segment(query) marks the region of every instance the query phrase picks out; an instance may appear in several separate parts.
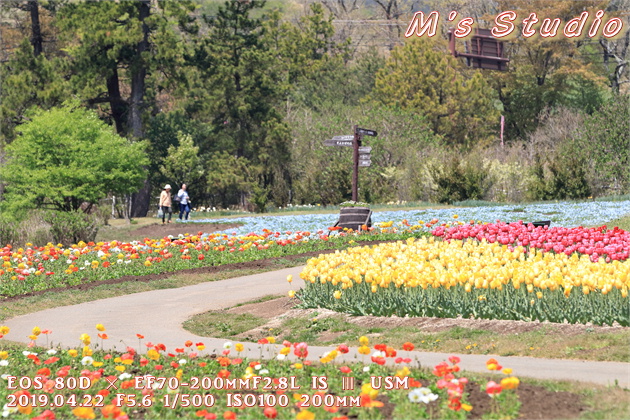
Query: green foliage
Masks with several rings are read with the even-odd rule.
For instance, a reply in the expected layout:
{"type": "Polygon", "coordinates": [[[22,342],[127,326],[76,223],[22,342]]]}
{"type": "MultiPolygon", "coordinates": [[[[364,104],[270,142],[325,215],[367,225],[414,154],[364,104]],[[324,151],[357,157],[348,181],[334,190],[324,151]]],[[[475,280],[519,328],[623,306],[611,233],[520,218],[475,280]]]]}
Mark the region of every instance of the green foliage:
{"type": "Polygon", "coordinates": [[[196,6],[188,0],[158,2],[138,1],[110,2],[95,2],[89,1],[69,2],[60,9],[57,20],[61,40],[66,44],[64,49],[71,71],[70,84],[80,98],[91,105],[100,104],[110,121],[114,123],[118,132],[139,135],[133,127],[143,129],[141,116],[156,103],[156,97],[166,89],[174,89],[184,81],[185,71],[178,71],[183,64],[184,49],[181,44],[187,33],[195,33],[198,29],[190,15],[196,6]]]}
{"type": "Polygon", "coordinates": [[[44,215],[44,221],[50,224],[50,230],[54,242],[63,244],[67,246],[78,243],[81,241],[87,242],[94,241],[98,232],[99,226],[97,217],[80,211],[47,211],[44,215]]]}
{"type": "Polygon", "coordinates": [[[63,100],[68,98],[68,85],[63,76],[66,63],[62,59],[53,57],[49,59],[42,54],[36,57],[33,53],[33,48],[25,38],[9,62],[5,65],[0,66],[0,92],[2,92],[2,99],[0,103],[0,143],[10,143],[15,137],[15,127],[26,121],[26,112],[29,107],[36,106],[46,109],[60,104],[63,100]]]}
{"type": "Polygon", "coordinates": [[[20,127],[21,135],[6,148],[7,162],[0,170],[0,175],[6,184],[5,199],[6,208],[15,213],[31,208],[48,208],[66,211],[78,210],[85,202],[90,206],[111,193],[119,195],[128,194],[137,190],[146,176],[141,166],[148,164],[143,143],[131,143],[118,135],[92,112],[78,106],[67,105],[47,111],[38,111],[33,114],[30,121],[20,127]]]}
{"type": "Polygon", "coordinates": [[[377,73],[374,90],[370,96],[374,102],[415,111],[426,117],[434,132],[443,136],[451,143],[472,146],[480,142],[486,144],[498,129],[499,111],[496,93],[478,71],[469,76],[462,72],[460,63],[437,44],[433,39],[418,38],[407,41],[404,46],[394,49],[384,67],[377,73]]]}
{"type": "MultiPolygon", "coordinates": [[[[378,130],[378,138],[364,139],[364,145],[372,146],[372,167],[359,169],[359,199],[370,203],[430,199],[433,186],[425,168],[442,155],[441,142],[468,150],[496,143],[500,113],[506,116],[506,141],[520,144],[546,123],[545,115],[564,107],[588,116],[579,134],[568,136],[577,142],[584,173],[564,173],[568,161],[561,165],[543,160],[543,172],[532,196],[580,196],[588,193],[579,184],[585,176],[592,195],[630,192],[627,97],[610,95],[627,75],[627,68],[613,77],[616,59],[627,61],[621,40],[598,43],[569,40],[521,39],[511,41],[509,72],[478,71],[465,67],[448,53],[444,39],[415,37],[391,52],[380,45],[394,45],[395,31],[387,31],[386,39],[368,24],[364,33],[342,25],[333,6],[311,1],[306,8],[278,0],[226,1],[172,0],[148,1],[37,1],[45,44],[41,54],[34,54],[30,30],[30,16],[22,0],[10,2],[11,16],[3,21],[3,41],[7,46],[0,68],[0,146],[13,142],[29,108],[50,109],[72,96],[93,109],[120,134],[148,139],[148,185],[155,189],[167,183],[182,182],[165,161],[170,146],[179,147],[178,132],[190,137],[199,162],[209,162],[222,151],[247,161],[247,179],[230,182],[199,174],[195,184],[219,187],[190,189],[193,203],[258,208],[263,201],[276,207],[292,203],[336,204],[350,198],[351,169],[347,151],[321,147],[321,141],[334,135],[348,134],[354,124],[378,130]]],[[[530,181],[534,152],[516,159],[494,156],[491,147],[482,152],[497,182],[484,198],[508,202],[521,197],[530,181]]],[[[546,2],[539,14],[571,18],[579,14],[580,6],[572,2],[546,2]]],[[[369,19],[383,12],[368,1],[356,15],[369,19]]],[[[568,140],[552,137],[540,155],[555,156],[557,146],[568,140]]],[[[234,179],[234,169],[227,168],[226,178],[234,179]]],[[[143,189],[142,198],[156,196],[143,189]]],[[[133,205],[142,201],[136,193],[133,205]]]]}
{"type": "Polygon", "coordinates": [[[0,246],[3,246],[7,244],[12,244],[18,242],[18,229],[16,221],[1,213],[0,214],[0,246]]]}
{"type": "MultiPolygon", "coordinates": [[[[260,19],[252,17],[253,12],[262,8],[265,2],[255,0],[247,2],[226,2],[213,17],[203,16],[208,28],[208,35],[197,43],[191,61],[198,69],[194,87],[204,99],[202,103],[190,101],[187,107],[188,111],[201,119],[210,114],[213,131],[212,139],[220,150],[254,166],[236,176],[240,179],[236,182],[217,181],[217,176],[209,175],[208,183],[217,187],[221,192],[223,204],[235,202],[244,205],[244,198],[252,192],[251,188],[260,183],[262,188],[266,190],[272,185],[287,183],[286,161],[290,158],[287,146],[289,131],[276,107],[282,100],[281,80],[276,65],[276,59],[264,34],[264,29],[260,19]],[[230,189],[245,188],[234,192],[231,199],[227,199],[226,184],[230,189]]],[[[275,195],[274,201],[285,201],[275,195]]],[[[233,179],[234,171],[226,176],[233,179]]],[[[217,160],[226,160],[223,154],[217,160]]]]}
{"type": "Polygon", "coordinates": [[[578,154],[578,152],[570,147],[565,147],[549,157],[537,159],[532,168],[532,172],[534,176],[530,182],[529,191],[530,198],[534,200],[573,199],[585,198],[591,196],[591,189],[587,179],[585,159],[578,154]],[[546,164],[542,163],[544,158],[546,164]]]}
{"type": "Polygon", "coordinates": [[[441,139],[430,130],[425,119],[413,112],[383,106],[353,107],[339,104],[317,112],[310,111],[301,108],[293,113],[288,121],[294,128],[293,137],[302,140],[291,143],[291,155],[300,157],[291,162],[292,188],[294,203],[318,203],[324,205],[335,205],[351,198],[352,153],[350,147],[325,147],[321,141],[334,135],[351,134],[353,123],[365,128],[378,128],[378,137],[364,137],[361,145],[372,147],[371,156],[372,166],[359,168],[359,199],[368,203],[407,200],[415,198],[413,191],[418,182],[417,169],[425,159],[428,149],[440,143],[441,139]]]}
{"type": "Polygon", "coordinates": [[[230,203],[235,201],[238,202],[242,199],[242,192],[251,190],[256,185],[251,182],[256,179],[261,169],[251,164],[249,160],[243,157],[237,157],[226,152],[214,154],[207,163],[207,186],[210,195],[214,197],[213,201],[220,203],[223,208],[228,208],[230,203]]]}
{"type": "Polygon", "coordinates": [[[607,103],[586,119],[577,136],[575,148],[581,151],[581,155],[589,159],[588,169],[592,185],[596,193],[600,194],[605,193],[622,194],[630,192],[630,95],[615,95],[611,101],[607,103]]]}
{"type": "Polygon", "coordinates": [[[363,202],[347,201],[340,204],[339,203],[339,207],[343,208],[346,207],[369,207],[369,204],[363,202]]]}
{"type": "Polygon", "coordinates": [[[255,207],[256,212],[261,213],[266,212],[267,208],[269,191],[259,185],[255,185],[252,190],[251,201],[255,207]]]}
{"type": "Polygon", "coordinates": [[[504,76],[505,86],[502,90],[502,94],[506,112],[506,134],[507,138],[523,137],[527,134],[533,132],[541,123],[541,117],[544,113],[545,108],[553,109],[563,107],[583,112],[592,113],[606,102],[611,97],[599,79],[593,79],[585,76],[561,72],[555,74],[547,80],[545,84],[540,85],[536,83],[528,67],[523,65],[514,72],[504,76]]]}
{"type": "MultiPolygon", "coordinates": [[[[149,143],[147,152],[150,161],[149,170],[149,179],[154,189],[152,196],[157,196],[165,184],[175,182],[163,174],[159,168],[163,165],[169,149],[178,145],[178,136],[191,136],[195,147],[199,148],[199,161],[205,161],[206,156],[210,156],[219,150],[222,145],[217,145],[211,141],[212,137],[208,126],[200,121],[191,119],[180,110],[162,113],[151,118],[147,123],[146,138],[149,143]]],[[[189,192],[193,203],[203,203],[205,198],[206,188],[193,188],[189,192]]],[[[198,182],[205,186],[206,180],[202,178],[198,182]]]]}
{"type": "Polygon", "coordinates": [[[161,173],[168,179],[178,185],[185,183],[194,183],[204,175],[204,170],[199,157],[199,147],[194,146],[192,136],[178,132],[177,136],[179,145],[176,147],[172,145],[168,147],[168,153],[163,161],[163,165],[160,168],[161,173]]]}
{"type": "MultiPolygon", "coordinates": [[[[343,290],[341,299],[335,299],[332,294],[342,286],[327,282],[323,283],[316,282],[305,282],[305,287],[298,292],[301,308],[324,308],[357,316],[401,316],[451,318],[500,319],[530,321],[536,320],[552,322],[587,323],[591,322],[596,325],[612,325],[616,323],[625,326],[630,325],[630,308],[620,290],[614,289],[608,294],[597,293],[583,294],[581,289],[573,290],[568,298],[564,296],[564,290],[560,288],[553,291],[546,289],[544,299],[532,299],[533,294],[527,292],[526,288],[514,289],[511,284],[501,289],[473,289],[468,293],[462,285],[424,289],[420,287],[400,287],[378,288],[376,292],[372,292],[370,283],[363,282],[343,290]]],[[[544,291],[534,287],[534,292],[544,291]]]]}
{"type": "Polygon", "coordinates": [[[433,182],[437,185],[436,196],[437,201],[441,203],[452,203],[457,201],[470,200],[481,200],[493,182],[489,175],[489,168],[478,158],[468,158],[462,159],[453,151],[443,164],[432,164],[429,168],[429,172],[433,182]]]}

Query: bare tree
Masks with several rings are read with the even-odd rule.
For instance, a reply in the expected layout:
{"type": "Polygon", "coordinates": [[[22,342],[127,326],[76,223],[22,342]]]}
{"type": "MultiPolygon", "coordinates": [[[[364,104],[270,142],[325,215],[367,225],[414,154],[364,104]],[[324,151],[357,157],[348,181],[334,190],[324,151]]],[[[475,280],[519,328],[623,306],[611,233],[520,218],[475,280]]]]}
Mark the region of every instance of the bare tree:
{"type": "MultiPolygon", "coordinates": [[[[612,40],[603,38],[599,40],[599,45],[601,46],[603,55],[603,62],[608,74],[609,84],[613,91],[619,93],[622,85],[630,82],[630,67],[629,63],[630,41],[630,32],[626,31],[622,37],[612,40]]],[[[626,26],[630,24],[630,0],[612,0],[608,6],[606,11],[616,15],[618,14],[623,17],[624,23],[626,26]]]]}
{"type": "Polygon", "coordinates": [[[363,0],[322,0],[322,4],[326,7],[335,18],[340,19],[344,19],[348,17],[351,13],[357,10],[363,6],[363,0]]]}
{"type": "Polygon", "coordinates": [[[413,8],[413,1],[409,0],[375,0],[375,2],[381,9],[387,22],[387,28],[389,39],[389,49],[392,50],[396,43],[401,37],[404,25],[398,21],[401,17],[408,14],[412,14],[413,8]]]}

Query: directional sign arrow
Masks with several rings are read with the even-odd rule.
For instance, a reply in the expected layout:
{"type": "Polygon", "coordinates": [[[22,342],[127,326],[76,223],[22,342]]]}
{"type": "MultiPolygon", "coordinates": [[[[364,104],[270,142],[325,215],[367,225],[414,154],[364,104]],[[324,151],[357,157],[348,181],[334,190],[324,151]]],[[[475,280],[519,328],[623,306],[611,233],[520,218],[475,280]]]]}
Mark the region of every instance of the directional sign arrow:
{"type": "Polygon", "coordinates": [[[345,135],[341,136],[335,136],[331,139],[335,140],[338,140],[351,141],[354,139],[354,135],[345,135]]]}
{"type": "Polygon", "coordinates": [[[377,132],[373,130],[370,130],[361,128],[357,128],[357,132],[362,135],[375,136],[377,136],[377,132]]]}
{"type": "Polygon", "coordinates": [[[372,147],[368,146],[360,146],[358,149],[360,154],[366,153],[370,153],[372,149],[372,147]]]}
{"type": "Polygon", "coordinates": [[[358,162],[358,166],[361,167],[367,167],[371,166],[371,161],[369,160],[361,160],[358,162]]]}
{"type": "Polygon", "coordinates": [[[360,152],[359,156],[359,160],[370,160],[371,156],[372,155],[368,153],[364,154],[361,154],[360,152]]]}
{"type": "Polygon", "coordinates": [[[331,139],[326,139],[328,140],[324,140],[324,146],[341,146],[350,147],[354,144],[353,143],[352,141],[348,141],[331,139]]]}

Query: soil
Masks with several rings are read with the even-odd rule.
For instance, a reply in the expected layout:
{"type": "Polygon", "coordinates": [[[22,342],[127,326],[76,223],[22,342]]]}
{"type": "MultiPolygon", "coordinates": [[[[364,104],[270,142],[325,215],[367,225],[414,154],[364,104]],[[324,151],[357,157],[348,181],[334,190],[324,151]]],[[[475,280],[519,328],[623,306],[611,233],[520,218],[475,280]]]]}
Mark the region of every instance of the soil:
{"type": "MultiPolygon", "coordinates": [[[[447,330],[457,326],[462,328],[490,330],[499,334],[510,334],[528,332],[542,328],[546,328],[549,334],[557,334],[565,336],[582,334],[587,327],[598,333],[621,331],[628,330],[624,327],[618,326],[602,326],[579,324],[562,324],[536,321],[530,322],[520,321],[479,319],[416,317],[399,317],[353,316],[336,312],[326,309],[291,309],[298,303],[296,299],[283,297],[268,301],[243,305],[228,309],[228,313],[241,314],[245,313],[254,315],[269,320],[266,324],[255,329],[242,333],[241,337],[249,337],[262,338],[269,329],[279,327],[285,319],[299,317],[314,317],[316,311],[319,319],[335,316],[343,316],[347,322],[368,328],[378,328],[389,329],[402,326],[412,326],[429,333],[447,330]]],[[[329,338],[321,336],[322,341],[334,340],[334,335],[329,338]]]]}
{"type": "Polygon", "coordinates": [[[162,238],[171,235],[178,236],[176,235],[189,233],[194,234],[201,230],[205,233],[210,233],[222,230],[232,229],[240,226],[240,224],[206,223],[172,223],[163,224],[157,223],[143,226],[128,233],[139,240],[146,238],[162,238]]]}

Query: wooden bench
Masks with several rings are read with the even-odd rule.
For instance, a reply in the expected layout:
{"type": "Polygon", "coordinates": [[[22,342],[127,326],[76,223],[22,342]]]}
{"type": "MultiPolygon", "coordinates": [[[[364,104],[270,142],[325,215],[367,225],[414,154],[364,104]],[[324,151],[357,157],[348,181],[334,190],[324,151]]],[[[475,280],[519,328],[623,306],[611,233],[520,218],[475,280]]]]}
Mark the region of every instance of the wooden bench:
{"type": "Polygon", "coordinates": [[[524,223],[525,226],[529,225],[530,223],[535,227],[545,227],[545,226],[549,227],[551,222],[552,221],[535,221],[537,222],[524,223]]]}
{"type": "Polygon", "coordinates": [[[347,228],[356,231],[361,229],[361,226],[365,225],[368,227],[372,226],[371,216],[372,212],[368,207],[342,207],[340,210],[340,215],[338,220],[333,227],[347,228]]]}

